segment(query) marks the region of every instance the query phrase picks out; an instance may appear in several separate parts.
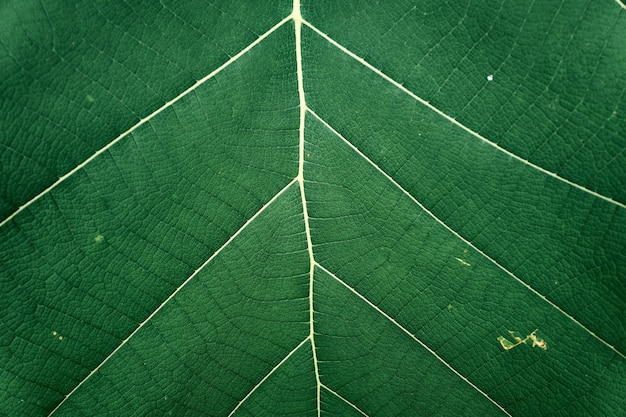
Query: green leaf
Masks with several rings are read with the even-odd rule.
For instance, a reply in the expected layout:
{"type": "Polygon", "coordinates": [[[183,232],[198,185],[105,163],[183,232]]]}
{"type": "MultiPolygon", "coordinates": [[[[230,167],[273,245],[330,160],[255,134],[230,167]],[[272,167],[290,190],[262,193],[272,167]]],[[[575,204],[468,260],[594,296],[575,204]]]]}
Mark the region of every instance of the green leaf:
{"type": "Polygon", "coordinates": [[[0,338],[0,416],[172,415],[177,416],[460,416],[616,416],[626,414],[626,40],[626,7],[618,0],[513,2],[322,1],[110,2],[9,0],[0,4],[0,275],[2,315],[0,338]]]}

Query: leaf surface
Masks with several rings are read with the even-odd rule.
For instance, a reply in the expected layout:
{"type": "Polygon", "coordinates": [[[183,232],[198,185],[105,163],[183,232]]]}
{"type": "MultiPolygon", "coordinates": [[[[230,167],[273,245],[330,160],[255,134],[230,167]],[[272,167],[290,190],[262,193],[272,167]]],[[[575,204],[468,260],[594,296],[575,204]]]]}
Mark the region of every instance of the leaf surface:
{"type": "Polygon", "coordinates": [[[626,193],[626,48],[626,9],[616,1],[533,2],[339,2],[121,3],[9,1],[0,6],[1,117],[0,270],[3,330],[0,334],[0,414],[11,416],[120,415],[233,416],[293,415],[328,416],[468,415],[521,416],[623,415],[626,411],[626,193]]]}

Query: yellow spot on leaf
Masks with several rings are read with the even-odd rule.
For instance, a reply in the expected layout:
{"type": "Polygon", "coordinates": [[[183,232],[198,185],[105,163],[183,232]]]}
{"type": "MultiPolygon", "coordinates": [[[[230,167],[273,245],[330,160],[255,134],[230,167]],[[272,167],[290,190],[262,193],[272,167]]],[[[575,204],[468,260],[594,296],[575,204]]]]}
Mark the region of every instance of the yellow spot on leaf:
{"type": "Polygon", "coordinates": [[[515,344],[506,339],[504,336],[499,336],[497,339],[505,350],[508,350],[516,346],[518,345],[516,344],[515,344]]]}
{"type": "Polygon", "coordinates": [[[515,341],[514,343],[503,336],[499,336],[497,339],[505,350],[509,350],[523,343],[525,344],[529,341],[532,341],[532,347],[538,347],[544,350],[547,350],[547,345],[545,341],[536,336],[537,328],[532,333],[523,338],[516,336],[514,331],[509,331],[509,333],[515,341]]]}
{"type": "Polygon", "coordinates": [[[91,103],[92,103],[96,100],[95,99],[92,95],[87,94],[89,95],[86,95],[86,100],[91,103]]]}
{"type": "Polygon", "coordinates": [[[532,347],[538,347],[544,350],[547,350],[547,346],[546,342],[542,339],[539,339],[535,334],[536,330],[528,336],[532,341],[532,347]]]}
{"type": "Polygon", "coordinates": [[[471,266],[471,264],[467,262],[460,258],[456,257],[455,259],[463,265],[466,266],[471,266]]]}
{"type": "Polygon", "coordinates": [[[55,336],[58,334],[57,331],[52,331],[52,335],[55,336]]]}
{"type": "Polygon", "coordinates": [[[100,243],[104,240],[104,236],[100,234],[97,234],[99,235],[95,236],[94,240],[96,243],[100,243]]]}

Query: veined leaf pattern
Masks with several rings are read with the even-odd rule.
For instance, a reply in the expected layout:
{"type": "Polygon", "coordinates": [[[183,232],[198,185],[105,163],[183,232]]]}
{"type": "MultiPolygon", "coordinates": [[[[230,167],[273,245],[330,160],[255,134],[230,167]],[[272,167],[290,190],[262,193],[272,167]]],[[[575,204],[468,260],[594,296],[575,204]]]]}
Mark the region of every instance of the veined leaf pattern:
{"type": "Polygon", "coordinates": [[[625,415],[626,367],[626,237],[625,7],[618,1],[531,2],[346,2],[297,0],[270,2],[157,3],[8,1],[0,9],[0,59],[2,63],[2,175],[0,237],[3,325],[0,343],[0,414],[14,416],[134,415],[218,416],[581,415],[625,415]]]}

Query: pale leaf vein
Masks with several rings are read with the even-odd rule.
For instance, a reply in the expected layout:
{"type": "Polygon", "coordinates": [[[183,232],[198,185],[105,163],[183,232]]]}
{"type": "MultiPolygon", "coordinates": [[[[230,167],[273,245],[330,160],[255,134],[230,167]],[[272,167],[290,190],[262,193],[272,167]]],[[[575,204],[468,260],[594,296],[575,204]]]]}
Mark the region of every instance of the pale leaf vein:
{"type": "Polygon", "coordinates": [[[58,186],[83,168],[88,164],[113,146],[159,114],[212,78],[243,56],[250,50],[291,19],[289,15],[259,37],[227,61],[172,99],[150,114],[143,118],[134,125],[101,148],[88,158],[71,170],[59,178],[53,183],[45,189],[22,205],[5,219],[0,222],[0,227],[5,225],[21,212],[43,196],[49,193],[58,186]]]}
{"type": "Polygon", "coordinates": [[[559,175],[515,154],[471,129],[422,98],[417,95],[392,78],[357,55],[305,20],[302,22],[324,39],[344,53],[387,81],[395,87],[448,121],[511,158],[519,161],[526,165],[535,169],[546,175],[556,179],[593,196],[618,206],[622,208],[626,208],[626,204],[587,188],[559,175]]]}
{"type": "Polygon", "coordinates": [[[574,317],[509,270],[470,241],[445,223],[419,201],[408,191],[367,156],[324,120],[311,109],[307,109],[309,113],[319,120],[323,125],[344,142],[357,154],[371,165],[389,181],[438,223],[451,233],[493,264],[518,282],[580,327],[593,337],[622,357],[626,359],[626,355],[592,331],[574,317]]]}
{"type": "Polygon", "coordinates": [[[392,323],[425,349],[438,360],[454,373],[454,374],[472,387],[502,411],[505,415],[512,417],[512,415],[486,393],[477,386],[448,363],[432,349],[413,334],[392,317],[338,277],[327,269],[318,263],[316,265],[325,272],[332,277],[376,311],[382,316],[392,323]]]}
{"type": "Polygon", "coordinates": [[[52,415],[88,380],[96,373],[133,337],[166,305],[195,277],[214,259],[262,213],[288,189],[297,181],[294,179],[274,196],[262,207],[239,228],[236,232],[181,284],[148,316],[134,330],[85,377],[78,383],[48,415],[48,417],[52,415]]]}

